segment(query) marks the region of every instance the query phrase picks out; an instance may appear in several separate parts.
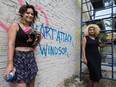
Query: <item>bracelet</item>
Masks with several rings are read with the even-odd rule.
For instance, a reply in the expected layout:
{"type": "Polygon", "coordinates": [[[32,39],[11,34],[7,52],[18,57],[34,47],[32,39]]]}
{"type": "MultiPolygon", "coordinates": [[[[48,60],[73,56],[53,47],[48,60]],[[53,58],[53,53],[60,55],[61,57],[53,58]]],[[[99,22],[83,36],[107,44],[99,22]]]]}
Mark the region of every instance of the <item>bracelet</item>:
{"type": "Polygon", "coordinates": [[[8,60],[7,64],[12,64],[13,62],[13,60],[8,60]]]}

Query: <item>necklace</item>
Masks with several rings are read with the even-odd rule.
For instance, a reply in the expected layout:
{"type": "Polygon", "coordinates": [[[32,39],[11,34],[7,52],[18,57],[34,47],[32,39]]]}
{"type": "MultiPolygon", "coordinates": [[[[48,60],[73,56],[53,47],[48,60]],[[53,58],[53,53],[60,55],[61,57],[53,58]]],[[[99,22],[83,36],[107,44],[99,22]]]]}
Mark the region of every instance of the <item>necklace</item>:
{"type": "Polygon", "coordinates": [[[25,21],[21,21],[21,23],[25,26],[31,26],[31,23],[26,23],[25,21]]]}
{"type": "Polygon", "coordinates": [[[95,40],[95,37],[88,36],[92,39],[95,40]]]}

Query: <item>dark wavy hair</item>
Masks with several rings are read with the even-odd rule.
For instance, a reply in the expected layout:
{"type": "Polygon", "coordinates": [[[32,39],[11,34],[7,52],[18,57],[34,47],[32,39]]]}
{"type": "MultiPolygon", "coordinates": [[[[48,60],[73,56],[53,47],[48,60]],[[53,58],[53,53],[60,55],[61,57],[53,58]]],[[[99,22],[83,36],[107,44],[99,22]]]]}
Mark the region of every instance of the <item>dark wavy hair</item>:
{"type": "Polygon", "coordinates": [[[23,17],[23,15],[26,11],[27,13],[27,9],[30,8],[33,10],[34,14],[34,18],[33,23],[35,22],[36,18],[38,18],[38,13],[35,9],[33,5],[29,5],[27,2],[26,5],[21,6],[19,10],[19,13],[20,17],[23,17]]]}

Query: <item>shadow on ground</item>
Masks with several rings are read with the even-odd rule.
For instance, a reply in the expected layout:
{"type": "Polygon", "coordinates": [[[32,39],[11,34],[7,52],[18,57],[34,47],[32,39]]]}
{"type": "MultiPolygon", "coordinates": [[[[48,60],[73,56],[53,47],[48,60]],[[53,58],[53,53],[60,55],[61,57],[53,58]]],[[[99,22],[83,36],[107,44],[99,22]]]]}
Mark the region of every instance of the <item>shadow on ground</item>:
{"type": "MultiPolygon", "coordinates": [[[[80,82],[76,77],[72,76],[71,78],[64,81],[64,85],[66,85],[63,87],[90,87],[88,86],[89,80],[89,78],[87,77],[83,77],[83,80],[80,82]]],[[[116,81],[109,80],[103,79],[101,79],[99,83],[98,81],[96,84],[96,87],[116,87],[116,81]]]]}

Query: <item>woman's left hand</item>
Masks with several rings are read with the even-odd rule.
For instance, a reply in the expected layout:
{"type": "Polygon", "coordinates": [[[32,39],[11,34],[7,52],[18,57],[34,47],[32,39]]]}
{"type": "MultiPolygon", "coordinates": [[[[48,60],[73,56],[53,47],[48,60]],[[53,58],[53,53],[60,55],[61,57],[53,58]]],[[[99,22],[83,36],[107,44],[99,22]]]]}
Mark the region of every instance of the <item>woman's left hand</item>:
{"type": "Polygon", "coordinates": [[[41,36],[40,32],[37,31],[36,36],[37,41],[35,42],[40,42],[41,36]]]}
{"type": "Polygon", "coordinates": [[[36,47],[40,41],[41,40],[41,36],[40,32],[37,31],[35,36],[35,40],[33,45],[35,49],[36,47]]]}

